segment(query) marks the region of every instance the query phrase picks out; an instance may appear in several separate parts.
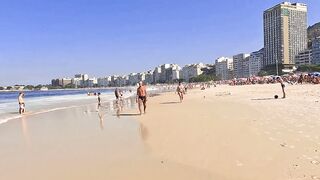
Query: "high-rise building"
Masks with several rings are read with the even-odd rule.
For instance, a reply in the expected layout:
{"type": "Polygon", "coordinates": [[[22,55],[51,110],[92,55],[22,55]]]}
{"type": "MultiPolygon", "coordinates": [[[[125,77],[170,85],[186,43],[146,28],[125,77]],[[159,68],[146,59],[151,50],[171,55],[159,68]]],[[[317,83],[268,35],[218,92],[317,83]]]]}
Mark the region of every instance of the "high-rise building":
{"type": "Polygon", "coordinates": [[[160,67],[156,67],[153,72],[153,81],[155,84],[160,82],[161,78],[161,67],[159,66],[160,67]]]}
{"type": "Polygon", "coordinates": [[[261,70],[263,67],[264,48],[263,48],[258,51],[254,52],[251,53],[249,59],[249,72],[250,76],[254,76],[258,75],[258,74],[261,70]]]}
{"type": "Polygon", "coordinates": [[[220,57],[215,61],[216,75],[220,80],[227,80],[233,78],[233,59],[231,58],[224,57],[220,57]]]}
{"type": "Polygon", "coordinates": [[[146,84],[150,84],[154,83],[154,79],[153,76],[154,72],[150,70],[151,71],[147,71],[145,77],[145,82],[146,84]]]}
{"type": "Polygon", "coordinates": [[[307,49],[307,4],[297,3],[284,2],[264,11],[264,43],[265,51],[264,62],[264,66],[278,63],[286,65],[291,65],[295,64],[295,57],[301,52],[307,49]]]}
{"type": "Polygon", "coordinates": [[[240,54],[233,56],[233,62],[234,76],[237,78],[242,78],[249,77],[249,58],[250,54],[246,54],[242,53],[243,54],[240,54]]]}
{"type": "Polygon", "coordinates": [[[202,68],[205,68],[206,66],[206,65],[202,63],[197,63],[199,64],[189,64],[183,67],[182,70],[182,77],[185,81],[189,82],[190,79],[198,76],[202,74],[203,73],[202,68]]]}

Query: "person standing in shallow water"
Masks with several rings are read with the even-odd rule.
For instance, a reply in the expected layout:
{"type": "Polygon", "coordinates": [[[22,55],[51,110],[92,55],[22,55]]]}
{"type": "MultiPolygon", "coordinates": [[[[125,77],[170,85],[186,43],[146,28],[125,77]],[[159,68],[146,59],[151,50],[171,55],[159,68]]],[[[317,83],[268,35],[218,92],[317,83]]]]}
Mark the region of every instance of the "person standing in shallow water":
{"type": "Polygon", "coordinates": [[[101,93],[99,91],[98,96],[98,110],[101,106],[101,96],[100,98],[101,93]]]}
{"type": "Polygon", "coordinates": [[[25,113],[25,106],[24,97],[24,93],[22,92],[20,92],[18,97],[19,109],[19,114],[21,114],[25,113]]]}
{"type": "Polygon", "coordinates": [[[141,116],[142,114],[142,105],[143,107],[143,112],[146,113],[146,109],[147,105],[146,107],[147,97],[146,86],[142,84],[144,83],[142,82],[143,81],[139,82],[139,87],[137,89],[137,96],[136,101],[138,104],[139,111],[141,116]]]}

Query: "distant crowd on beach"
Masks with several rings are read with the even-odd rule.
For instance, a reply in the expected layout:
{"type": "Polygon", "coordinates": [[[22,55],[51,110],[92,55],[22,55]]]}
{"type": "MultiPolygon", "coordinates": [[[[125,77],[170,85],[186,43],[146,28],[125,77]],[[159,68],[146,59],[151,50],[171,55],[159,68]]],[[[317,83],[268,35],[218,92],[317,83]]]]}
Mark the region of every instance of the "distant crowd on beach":
{"type": "Polygon", "coordinates": [[[239,85],[245,85],[264,84],[269,84],[278,83],[277,78],[279,78],[279,77],[285,82],[292,85],[297,84],[320,84],[320,73],[311,73],[307,74],[296,74],[277,76],[266,76],[260,77],[256,76],[252,76],[248,78],[235,78],[231,80],[220,81],[216,81],[217,84],[228,84],[232,86],[239,85]]]}

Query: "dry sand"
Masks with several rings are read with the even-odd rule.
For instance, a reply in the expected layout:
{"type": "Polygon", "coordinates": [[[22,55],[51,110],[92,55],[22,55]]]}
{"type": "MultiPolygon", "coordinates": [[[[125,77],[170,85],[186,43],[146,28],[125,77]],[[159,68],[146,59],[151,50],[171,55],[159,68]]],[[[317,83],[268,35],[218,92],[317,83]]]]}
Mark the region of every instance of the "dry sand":
{"type": "Polygon", "coordinates": [[[287,99],[272,99],[275,94],[281,95],[280,84],[231,87],[227,86],[220,86],[203,91],[197,90],[189,91],[183,103],[178,103],[179,99],[175,93],[168,93],[148,99],[148,114],[141,116],[134,116],[136,112],[125,108],[120,118],[114,117],[114,112],[100,111],[101,119],[93,106],[86,106],[56,111],[15,120],[0,126],[0,179],[25,179],[29,180],[46,179],[177,179],[258,180],[269,180],[320,179],[320,119],[319,115],[320,103],[320,95],[319,86],[307,85],[295,85],[287,87],[287,99]]]}
{"type": "Polygon", "coordinates": [[[308,85],[287,87],[288,99],[273,99],[275,93],[282,97],[280,84],[272,85],[238,86],[240,87],[220,86],[203,91],[197,90],[189,93],[182,104],[178,103],[178,97],[173,93],[151,99],[149,103],[149,109],[147,114],[139,119],[148,133],[148,137],[145,141],[150,151],[154,156],[202,169],[215,176],[225,179],[263,180],[306,179],[320,179],[320,166],[319,162],[320,150],[320,119],[319,115],[320,105],[320,95],[319,86],[308,85]]]}

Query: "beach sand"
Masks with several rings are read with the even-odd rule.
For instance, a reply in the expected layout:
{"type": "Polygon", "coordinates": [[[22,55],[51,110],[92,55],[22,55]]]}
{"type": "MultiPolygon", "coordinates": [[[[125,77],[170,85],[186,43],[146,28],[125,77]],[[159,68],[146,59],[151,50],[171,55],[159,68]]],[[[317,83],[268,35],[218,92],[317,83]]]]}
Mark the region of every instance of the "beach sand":
{"type": "Polygon", "coordinates": [[[275,94],[281,95],[280,84],[268,85],[240,86],[236,87],[226,86],[219,86],[205,90],[190,90],[187,94],[183,103],[178,103],[179,99],[175,93],[166,93],[148,99],[148,107],[147,114],[140,116],[136,116],[137,111],[129,108],[123,110],[117,118],[115,110],[111,111],[102,109],[98,114],[95,106],[91,105],[66,109],[28,116],[0,125],[0,179],[24,179],[28,180],[49,179],[146,179],[187,179],[266,180],[320,179],[320,120],[319,116],[320,100],[319,86],[307,85],[299,85],[287,86],[287,99],[272,99],[275,94]]]}
{"type": "Polygon", "coordinates": [[[148,133],[148,138],[144,139],[146,144],[154,156],[202,169],[219,179],[267,180],[302,179],[320,179],[320,166],[319,162],[320,150],[320,119],[319,115],[320,103],[320,95],[319,86],[308,85],[298,86],[287,86],[287,99],[272,99],[277,94],[282,97],[280,84],[269,85],[237,86],[239,87],[221,86],[203,91],[197,90],[189,92],[182,104],[178,103],[178,96],[173,93],[153,98],[149,102],[149,108],[147,114],[139,119],[148,133]]]}

